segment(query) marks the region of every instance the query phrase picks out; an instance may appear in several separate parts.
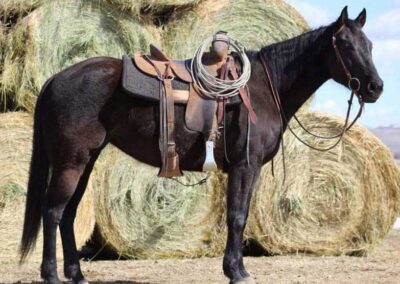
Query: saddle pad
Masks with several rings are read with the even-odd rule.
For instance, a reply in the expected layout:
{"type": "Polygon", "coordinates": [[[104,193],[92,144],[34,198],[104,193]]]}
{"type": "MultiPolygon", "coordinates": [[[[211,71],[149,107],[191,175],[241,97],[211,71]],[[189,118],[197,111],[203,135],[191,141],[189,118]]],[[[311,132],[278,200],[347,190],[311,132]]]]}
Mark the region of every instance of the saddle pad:
{"type": "MultiPolygon", "coordinates": [[[[132,59],[129,55],[124,55],[122,59],[123,60],[122,83],[122,87],[126,92],[135,97],[151,101],[158,102],[160,93],[160,81],[156,78],[145,74],[138,69],[135,65],[132,59]]],[[[174,90],[184,90],[189,91],[189,83],[183,82],[177,78],[172,81],[172,86],[174,90]]],[[[177,100],[176,103],[186,103],[186,100],[177,100]]]]}

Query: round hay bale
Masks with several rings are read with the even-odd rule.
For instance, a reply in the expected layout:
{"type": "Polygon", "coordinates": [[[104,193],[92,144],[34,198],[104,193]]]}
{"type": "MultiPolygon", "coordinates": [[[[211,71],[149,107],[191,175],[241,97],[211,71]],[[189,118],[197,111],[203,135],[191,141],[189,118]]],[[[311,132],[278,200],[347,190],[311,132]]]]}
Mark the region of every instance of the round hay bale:
{"type": "Polygon", "coordinates": [[[171,57],[184,58],[192,57],[196,49],[205,38],[220,30],[227,31],[230,36],[237,40],[246,47],[252,49],[258,49],[268,44],[290,38],[310,29],[301,15],[283,1],[279,0],[257,0],[253,1],[239,0],[232,1],[224,0],[206,0],[201,2],[191,10],[187,11],[178,11],[172,16],[172,20],[166,28],[167,32],[163,38],[164,47],[171,57]]]}
{"type": "MultiPolygon", "coordinates": [[[[0,219],[0,263],[16,263],[18,259],[18,250],[20,238],[22,234],[23,221],[25,209],[26,187],[28,180],[32,141],[32,118],[28,114],[19,112],[0,114],[0,219]]],[[[90,184],[78,209],[77,217],[75,223],[76,238],[78,247],[82,247],[90,237],[94,228],[94,217],[93,194],[92,186],[90,184]]],[[[38,248],[32,255],[32,261],[38,261],[41,259],[42,247],[42,236],[41,232],[37,242],[38,248]]],[[[59,258],[62,258],[61,241],[59,241],[57,251],[59,258]]]]}
{"type": "MultiPolygon", "coordinates": [[[[190,187],[184,186],[173,180],[157,177],[158,169],[141,163],[128,156],[112,146],[108,146],[103,152],[96,164],[94,177],[96,213],[96,220],[101,235],[105,242],[121,257],[144,259],[151,258],[189,258],[205,256],[217,256],[223,253],[225,240],[224,187],[221,181],[223,175],[213,174],[205,184],[190,187]]],[[[186,172],[184,177],[179,178],[179,181],[188,184],[195,183],[205,177],[205,173],[194,173],[186,172]]]]}
{"type": "MultiPolygon", "coordinates": [[[[298,142],[288,130],[284,135],[285,141],[286,163],[287,175],[283,185],[283,169],[280,152],[275,159],[275,179],[271,173],[271,166],[267,165],[263,168],[260,180],[256,188],[248,224],[248,234],[270,253],[277,254],[304,252],[328,255],[363,255],[372,249],[387,235],[398,215],[400,196],[400,172],[388,148],[366,129],[355,124],[351,131],[347,132],[340,144],[328,152],[320,152],[311,149],[298,142]]],[[[301,118],[311,131],[324,135],[333,135],[341,130],[345,120],[336,116],[315,112],[303,113],[301,118]]],[[[319,147],[326,147],[333,144],[329,140],[312,139],[293,121],[294,130],[308,142],[319,147]]]]}
{"type": "Polygon", "coordinates": [[[141,1],[133,0],[102,0],[111,4],[123,11],[139,17],[143,19],[147,18],[147,20],[154,20],[158,17],[167,16],[174,11],[179,10],[186,10],[203,0],[139,0],[141,1]]]}
{"type": "Polygon", "coordinates": [[[27,16],[19,21],[9,34],[7,41],[7,51],[4,58],[3,71],[0,77],[0,92],[3,96],[7,96],[19,108],[32,112],[40,89],[45,80],[66,67],[90,57],[99,56],[112,56],[118,58],[125,54],[140,50],[147,50],[150,42],[156,43],[160,41],[156,29],[139,22],[131,16],[123,13],[113,6],[102,1],[90,0],[56,0],[46,2],[27,16]]]}

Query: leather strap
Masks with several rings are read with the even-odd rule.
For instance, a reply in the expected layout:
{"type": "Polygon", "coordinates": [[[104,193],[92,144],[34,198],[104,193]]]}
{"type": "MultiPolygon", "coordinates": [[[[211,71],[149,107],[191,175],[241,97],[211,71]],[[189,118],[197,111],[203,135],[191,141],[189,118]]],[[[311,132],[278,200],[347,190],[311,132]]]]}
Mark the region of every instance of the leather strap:
{"type": "MultiPolygon", "coordinates": [[[[250,119],[253,124],[257,124],[257,116],[251,104],[248,92],[248,88],[243,88],[243,87],[239,89],[239,94],[241,97],[246,108],[247,108],[250,119]]],[[[229,56],[228,60],[228,67],[231,74],[234,80],[235,80],[240,77],[239,76],[236,69],[233,58],[229,56]],[[229,59],[230,57],[231,59],[230,61],[229,59]]]]}
{"type": "Polygon", "coordinates": [[[166,67],[164,74],[163,75],[158,68],[147,56],[143,56],[144,59],[148,61],[154,68],[160,81],[160,104],[159,108],[160,112],[160,135],[159,146],[161,154],[162,166],[158,175],[161,177],[166,177],[168,178],[176,176],[181,176],[182,174],[179,167],[179,157],[176,152],[175,135],[174,103],[174,99],[172,87],[172,81],[174,77],[169,64],[166,67]]]}
{"type": "MultiPolygon", "coordinates": [[[[217,97],[217,124],[220,125],[223,123],[224,113],[224,109],[226,98],[222,97],[217,97]]],[[[220,74],[219,78],[223,80],[226,80],[228,76],[228,70],[229,72],[228,66],[228,62],[230,57],[228,57],[226,62],[222,65],[220,70],[220,74]]]]}
{"type": "Polygon", "coordinates": [[[167,159],[166,163],[163,168],[165,169],[160,176],[169,177],[180,176],[182,174],[179,168],[179,157],[176,152],[175,135],[175,129],[174,106],[174,101],[172,87],[172,79],[167,77],[164,81],[165,92],[166,102],[166,116],[167,120],[166,135],[167,151],[166,155],[167,159]]]}

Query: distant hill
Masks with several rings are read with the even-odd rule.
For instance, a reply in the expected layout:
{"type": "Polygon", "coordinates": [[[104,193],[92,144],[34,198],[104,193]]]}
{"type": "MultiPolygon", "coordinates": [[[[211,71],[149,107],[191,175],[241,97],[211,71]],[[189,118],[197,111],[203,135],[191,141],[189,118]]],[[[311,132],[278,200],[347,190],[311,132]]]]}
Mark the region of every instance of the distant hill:
{"type": "Polygon", "coordinates": [[[400,160],[400,127],[377,127],[379,128],[370,129],[380,140],[390,148],[394,155],[397,160],[400,160]]]}

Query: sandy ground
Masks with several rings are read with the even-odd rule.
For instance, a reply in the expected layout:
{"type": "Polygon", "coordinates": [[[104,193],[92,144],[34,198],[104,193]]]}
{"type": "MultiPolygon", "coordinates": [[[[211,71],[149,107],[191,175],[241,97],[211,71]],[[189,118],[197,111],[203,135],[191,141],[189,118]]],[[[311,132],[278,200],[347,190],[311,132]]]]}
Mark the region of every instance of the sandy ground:
{"type": "MultiPolygon", "coordinates": [[[[400,230],[393,230],[380,246],[367,257],[350,257],[346,256],[336,257],[318,257],[306,255],[300,255],[265,257],[245,257],[245,264],[258,283],[400,283],[400,230]]],[[[128,283],[132,284],[141,283],[229,283],[223,275],[221,266],[222,258],[205,259],[185,260],[130,261],[104,261],[82,262],[83,272],[92,283],[128,283]]],[[[29,283],[40,281],[39,272],[39,263],[30,263],[21,267],[10,264],[4,264],[0,266],[0,283],[29,283]]],[[[62,270],[58,269],[61,276],[62,270]]]]}

